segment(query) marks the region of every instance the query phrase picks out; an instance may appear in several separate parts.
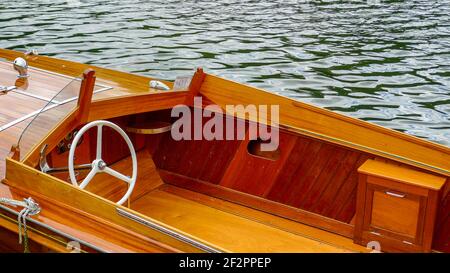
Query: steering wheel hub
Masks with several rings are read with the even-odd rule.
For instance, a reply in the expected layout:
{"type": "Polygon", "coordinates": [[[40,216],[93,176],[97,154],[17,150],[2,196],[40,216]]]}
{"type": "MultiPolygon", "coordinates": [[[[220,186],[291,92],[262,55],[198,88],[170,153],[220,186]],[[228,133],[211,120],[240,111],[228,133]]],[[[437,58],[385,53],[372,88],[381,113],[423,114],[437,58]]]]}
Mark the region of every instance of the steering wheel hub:
{"type": "Polygon", "coordinates": [[[107,166],[107,164],[101,159],[96,159],[95,161],[94,159],[92,166],[93,164],[93,168],[95,166],[98,170],[99,171],[103,171],[107,166]]]}

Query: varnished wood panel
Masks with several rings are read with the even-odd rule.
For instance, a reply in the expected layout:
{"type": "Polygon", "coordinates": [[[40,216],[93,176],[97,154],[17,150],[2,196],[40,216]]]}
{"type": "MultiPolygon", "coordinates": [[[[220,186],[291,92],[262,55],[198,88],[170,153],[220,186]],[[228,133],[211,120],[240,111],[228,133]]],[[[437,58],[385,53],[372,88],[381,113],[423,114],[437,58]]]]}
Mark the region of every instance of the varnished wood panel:
{"type": "Polygon", "coordinates": [[[446,188],[443,189],[441,201],[438,210],[436,218],[436,225],[434,234],[433,247],[434,249],[445,252],[450,252],[450,179],[447,180],[446,188]]]}
{"type": "Polygon", "coordinates": [[[175,106],[184,103],[187,96],[187,91],[160,92],[149,92],[140,94],[136,94],[105,98],[96,100],[92,102],[89,115],[88,121],[92,121],[100,119],[108,119],[123,116],[154,111],[166,109],[170,109],[175,106]]]}
{"type": "MultiPolygon", "coordinates": [[[[166,204],[169,208],[157,206],[159,208],[147,207],[147,196],[153,196],[154,193],[149,193],[156,189],[177,195],[186,198],[192,196],[199,196],[199,194],[192,192],[187,196],[186,191],[169,185],[163,185],[162,181],[157,172],[155,167],[150,159],[150,154],[145,150],[138,152],[139,171],[138,180],[132,198],[132,209],[136,209],[149,216],[159,215],[164,216],[160,220],[171,225],[173,223],[167,220],[171,211],[178,211],[184,200],[182,199],[174,204],[170,202],[166,204]]],[[[323,242],[344,250],[355,251],[363,251],[364,248],[353,245],[344,238],[337,235],[332,235],[320,230],[304,226],[298,223],[294,224],[289,224],[290,221],[270,214],[256,211],[241,205],[234,204],[216,199],[216,202],[227,203],[227,205],[222,205],[216,206],[212,203],[214,199],[205,195],[200,195],[204,196],[203,201],[209,201],[208,204],[200,203],[209,207],[213,207],[221,211],[225,211],[243,218],[241,221],[248,222],[252,217],[245,213],[239,216],[237,211],[251,211],[252,216],[256,213],[268,221],[254,220],[255,221],[274,228],[281,229],[300,236],[323,242]],[[293,227],[299,227],[300,231],[296,229],[286,229],[286,225],[293,227]],[[281,226],[276,225],[279,221],[283,222],[281,226]],[[304,236],[304,232],[308,232],[308,236],[304,236]],[[230,210],[226,208],[232,206],[230,210]]],[[[124,183],[106,175],[97,175],[92,181],[86,189],[87,190],[110,200],[117,200],[125,191],[124,183]]],[[[111,167],[125,174],[129,172],[130,162],[129,158],[116,163],[111,167]]],[[[191,234],[193,224],[190,224],[180,229],[191,234]]],[[[195,219],[209,221],[210,217],[206,214],[202,213],[202,217],[195,219]]],[[[197,204],[191,208],[193,209],[200,207],[202,211],[203,206],[197,204]]],[[[281,251],[290,249],[282,247],[281,251]]],[[[215,236],[209,238],[217,240],[215,236]]],[[[314,247],[309,249],[314,252],[314,247]]],[[[172,199],[171,194],[168,200],[172,199]]],[[[187,199],[197,202],[197,200],[187,199]]]]}
{"type": "MultiPolygon", "coordinates": [[[[211,141],[199,140],[183,140],[177,141],[172,138],[170,133],[166,133],[162,137],[153,157],[158,168],[175,172],[179,174],[206,181],[216,184],[220,183],[228,165],[232,159],[239,146],[240,140],[215,140],[211,141]]],[[[210,118],[202,118],[203,125],[210,118]]],[[[226,134],[226,130],[224,130],[224,135],[226,134]]],[[[193,130],[190,131],[193,135],[193,130]]]]}
{"type": "MultiPolygon", "coordinates": [[[[59,120],[67,114],[74,104],[68,104],[54,108],[40,115],[40,117],[33,123],[28,131],[24,134],[20,144],[21,156],[25,155],[38,143],[40,139],[47,135],[59,120]]],[[[5,173],[4,170],[5,163],[4,161],[12,145],[17,144],[20,136],[29,123],[35,118],[31,117],[13,126],[0,132],[0,178],[4,178],[5,173]]],[[[61,138],[65,137],[66,133],[65,134],[61,138]]]]}
{"type": "Polygon", "coordinates": [[[413,165],[446,175],[450,175],[450,148],[399,132],[346,116],[311,105],[290,99],[255,88],[211,75],[206,75],[199,93],[224,108],[228,105],[279,105],[280,113],[280,124],[302,134],[323,139],[366,152],[385,157],[408,164],[413,165]]]}
{"type": "Polygon", "coordinates": [[[370,241],[379,239],[383,249],[387,251],[414,252],[429,252],[432,248],[432,241],[436,224],[436,213],[439,202],[438,194],[447,179],[441,177],[420,173],[413,169],[386,162],[369,160],[359,168],[358,205],[355,230],[355,242],[365,244],[370,241]],[[381,170],[390,170],[389,174],[381,170]],[[431,188],[429,182],[433,182],[431,188]]]}
{"type": "Polygon", "coordinates": [[[166,171],[160,170],[161,178],[167,183],[183,188],[202,193],[246,206],[269,213],[277,215],[302,223],[323,229],[347,237],[351,238],[353,233],[353,226],[349,224],[345,223],[329,218],[303,210],[288,206],[281,203],[272,201],[259,197],[234,190],[196,179],[191,178],[166,171]]]}
{"type": "MultiPolygon", "coordinates": [[[[123,228],[89,214],[81,210],[47,198],[33,192],[25,193],[12,188],[12,198],[19,200],[32,195],[34,199],[38,202],[41,208],[41,212],[33,218],[43,224],[50,226],[58,231],[63,232],[85,242],[87,242],[106,252],[176,252],[176,250],[161,243],[144,237],[139,234],[123,228]]],[[[40,243],[46,246],[50,246],[59,245],[58,253],[62,249],[67,251],[66,245],[69,238],[61,238],[61,235],[55,234],[51,231],[47,230],[43,227],[36,226],[42,233],[44,238],[47,237],[47,242],[40,240],[40,243]]],[[[17,225],[15,223],[13,231],[17,231],[17,225]]],[[[20,211],[19,207],[16,211],[20,211]]],[[[30,226],[35,226],[29,223],[30,226]]],[[[39,234],[34,234],[35,237],[39,234]]]]}
{"type": "Polygon", "coordinates": [[[397,197],[392,197],[380,192],[374,192],[373,197],[371,220],[371,225],[372,225],[378,228],[394,231],[414,238],[417,234],[417,228],[419,220],[418,217],[419,216],[420,200],[416,199],[401,199],[397,197]]]}
{"type": "MultiPolygon", "coordinates": [[[[96,71],[97,82],[114,87],[114,92],[107,95],[109,96],[126,95],[132,93],[139,93],[141,92],[156,91],[149,88],[149,82],[152,78],[135,74],[127,73],[80,63],[40,55],[36,56],[26,57],[26,59],[31,67],[35,67],[74,77],[79,77],[83,71],[90,68],[96,71]]],[[[20,52],[4,49],[0,49],[0,57],[12,61],[18,57],[25,57],[24,54],[20,52]]],[[[170,87],[174,84],[173,83],[166,81],[160,80],[170,87]]]]}
{"type": "Polygon", "coordinates": [[[240,145],[224,174],[219,185],[221,186],[258,196],[263,196],[269,191],[277,177],[282,172],[284,164],[289,160],[289,155],[295,144],[295,138],[287,134],[281,134],[280,136],[278,149],[280,154],[278,159],[274,160],[254,155],[249,153],[248,148],[249,142],[248,138],[240,143],[240,145]]]}
{"type": "Polygon", "coordinates": [[[6,126],[10,123],[31,113],[39,110],[47,104],[47,102],[39,99],[33,98],[20,94],[12,92],[7,93],[9,94],[0,94],[0,127],[6,126]]]}
{"type": "Polygon", "coordinates": [[[332,145],[311,140],[302,137],[298,137],[297,142],[280,175],[267,195],[268,199],[316,213],[345,222],[349,222],[354,214],[355,210],[354,205],[347,205],[355,203],[357,178],[357,167],[364,162],[367,157],[358,152],[352,151],[332,145]]]}
{"type": "MultiPolygon", "coordinates": [[[[154,156],[157,167],[163,170],[185,176],[192,179],[210,183],[260,197],[296,208],[315,213],[347,223],[350,222],[355,213],[356,201],[357,169],[370,155],[332,144],[287,132],[281,130],[279,146],[280,156],[277,160],[273,160],[253,155],[248,152],[248,139],[241,141],[222,141],[190,140],[176,141],[168,134],[164,136],[154,156]]],[[[209,119],[203,117],[203,124],[209,119]]]]}

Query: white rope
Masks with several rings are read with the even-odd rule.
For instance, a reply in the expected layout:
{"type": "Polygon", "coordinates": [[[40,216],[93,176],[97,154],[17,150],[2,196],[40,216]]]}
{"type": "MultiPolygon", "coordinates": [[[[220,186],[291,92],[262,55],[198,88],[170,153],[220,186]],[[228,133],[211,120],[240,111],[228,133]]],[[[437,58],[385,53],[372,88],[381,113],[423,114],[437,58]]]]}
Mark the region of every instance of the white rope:
{"type": "Polygon", "coordinates": [[[19,244],[22,244],[22,236],[26,237],[25,238],[25,249],[29,248],[28,247],[28,243],[27,228],[26,219],[28,216],[32,216],[38,214],[41,209],[38,203],[37,203],[30,197],[23,200],[24,201],[19,201],[11,199],[5,198],[0,198],[0,203],[1,203],[15,207],[19,206],[24,208],[19,212],[18,217],[18,224],[19,244]],[[23,226],[23,232],[21,231],[23,226]]]}

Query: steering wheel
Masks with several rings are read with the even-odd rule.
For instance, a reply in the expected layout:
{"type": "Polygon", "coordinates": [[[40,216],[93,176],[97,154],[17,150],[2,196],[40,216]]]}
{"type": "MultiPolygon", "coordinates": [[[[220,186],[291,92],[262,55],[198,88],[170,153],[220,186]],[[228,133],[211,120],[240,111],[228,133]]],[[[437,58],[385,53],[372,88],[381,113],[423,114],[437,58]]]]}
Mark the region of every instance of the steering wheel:
{"type": "Polygon", "coordinates": [[[102,120],[98,120],[87,124],[78,131],[73,140],[70,149],[68,161],[68,168],[71,182],[74,185],[84,189],[90,182],[97,173],[106,173],[123,181],[129,184],[128,190],[125,194],[116,204],[122,205],[130,196],[134,188],[137,177],[137,159],[135,150],[131,141],[126,133],[117,125],[111,122],[102,120]],[[130,151],[132,162],[132,176],[129,177],[118,172],[107,166],[107,165],[102,159],[102,131],[104,125],[111,128],[120,134],[126,142],[130,151]],[[91,163],[92,169],[79,185],[75,177],[74,160],[75,150],[79,141],[84,133],[93,127],[97,127],[96,159],[91,163]]]}

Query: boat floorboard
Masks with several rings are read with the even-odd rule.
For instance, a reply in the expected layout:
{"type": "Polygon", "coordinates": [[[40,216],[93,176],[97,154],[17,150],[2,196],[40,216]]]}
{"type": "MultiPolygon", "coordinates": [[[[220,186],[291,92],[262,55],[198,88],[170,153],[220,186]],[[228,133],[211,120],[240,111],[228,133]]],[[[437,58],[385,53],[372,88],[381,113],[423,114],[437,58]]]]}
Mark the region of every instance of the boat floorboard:
{"type": "Polygon", "coordinates": [[[142,213],[152,218],[165,223],[198,238],[212,245],[221,247],[221,248],[231,252],[348,252],[352,250],[325,242],[314,238],[310,238],[280,229],[270,225],[247,218],[241,215],[228,212],[181,197],[165,191],[159,188],[148,193],[132,203],[132,209],[142,213]]]}
{"type": "MultiPolygon", "coordinates": [[[[232,252],[364,252],[369,250],[361,246],[354,244],[351,239],[277,216],[223,200],[219,199],[164,183],[159,176],[156,168],[148,152],[144,150],[137,153],[139,165],[139,176],[132,197],[131,205],[132,209],[202,240],[210,244],[232,252]]],[[[124,183],[106,175],[101,177],[96,177],[86,189],[116,202],[125,193],[126,187],[124,183]]],[[[111,166],[117,171],[127,174],[130,170],[130,159],[127,158],[111,166]]]]}

